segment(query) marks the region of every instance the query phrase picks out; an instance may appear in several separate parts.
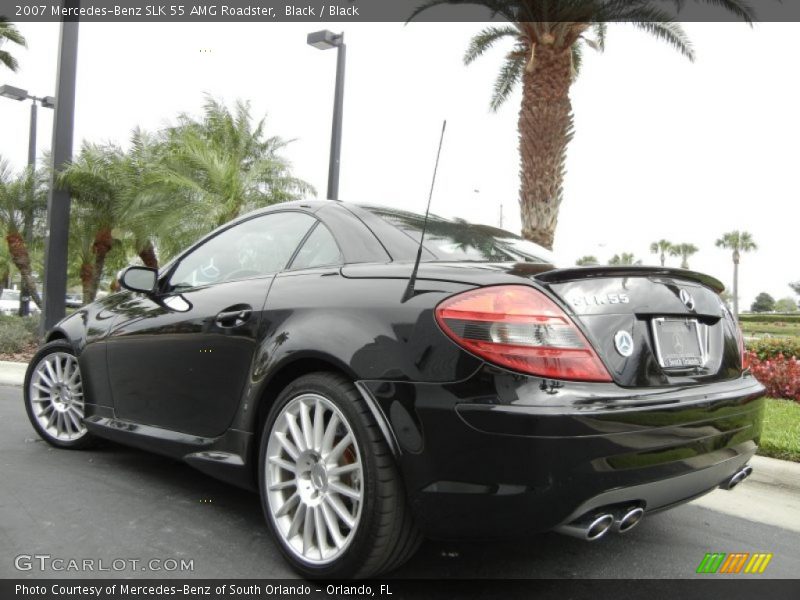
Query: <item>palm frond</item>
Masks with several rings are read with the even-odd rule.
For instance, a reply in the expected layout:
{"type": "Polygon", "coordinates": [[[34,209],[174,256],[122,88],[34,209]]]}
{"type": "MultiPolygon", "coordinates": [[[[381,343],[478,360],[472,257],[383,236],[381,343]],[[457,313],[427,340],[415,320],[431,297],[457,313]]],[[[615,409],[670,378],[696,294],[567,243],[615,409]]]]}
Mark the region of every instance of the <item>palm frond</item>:
{"type": "Polygon", "coordinates": [[[18,69],[18,62],[10,53],[6,51],[0,50],[0,62],[13,72],[16,72],[18,69]]]}
{"type": "Polygon", "coordinates": [[[604,52],[605,48],[607,33],[607,23],[603,22],[596,22],[593,26],[595,36],[595,40],[597,45],[600,52],[604,52]]]}
{"type": "Polygon", "coordinates": [[[463,58],[464,64],[468,65],[494,45],[495,42],[504,37],[509,36],[518,37],[519,31],[516,27],[510,26],[499,27],[493,25],[482,30],[471,39],[463,58]]]}
{"type": "Polygon", "coordinates": [[[27,47],[27,42],[25,38],[18,30],[15,25],[7,20],[7,18],[0,16],[0,37],[23,47],[27,47]]]}
{"type": "Polygon", "coordinates": [[[498,16],[502,17],[506,20],[511,22],[524,21],[531,21],[536,19],[525,18],[525,11],[530,3],[526,1],[512,0],[427,0],[414,9],[406,21],[406,24],[414,20],[421,14],[437,6],[448,5],[455,6],[478,5],[486,7],[490,12],[488,20],[492,20],[498,16]]]}
{"type": "Polygon", "coordinates": [[[632,21],[632,25],[649,33],[672,46],[691,61],[695,61],[695,55],[692,44],[685,32],[680,24],[671,22],[647,21],[632,21]]]}
{"type": "Polygon", "coordinates": [[[572,73],[573,81],[579,75],[582,64],[583,46],[580,40],[573,44],[571,48],[571,53],[572,73]]]}
{"type": "Polygon", "coordinates": [[[516,85],[521,79],[525,63],[525,58],[523,52],[512,52],[506,59],[502,66],[495,82],[492,96],[490,104],[490,108],[494,113],[501,107],[508,98],[516,85]]]}
{"type": "MultiPolygon", "coordinates": [[[[732,14],[739,19],[751,25],[757,19],[755,10],[746,2],[742,0],[699,0],[700,2],[720,8],[732,14]]],[[[680,10],[685,4],[685,0],[675,0],[676,7],[680,10]]]]}

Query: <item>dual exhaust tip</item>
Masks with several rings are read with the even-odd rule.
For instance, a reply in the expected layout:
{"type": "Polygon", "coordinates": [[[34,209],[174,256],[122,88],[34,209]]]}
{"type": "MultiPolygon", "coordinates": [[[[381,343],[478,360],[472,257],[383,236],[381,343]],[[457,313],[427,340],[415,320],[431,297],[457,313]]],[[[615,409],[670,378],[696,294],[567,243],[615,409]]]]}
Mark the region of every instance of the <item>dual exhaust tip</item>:
{"type": "MultiPolygon", "coordinates": [[[[618,507],[602,508],[588,513],[574,521],[554,528],[556,532],[578,538],[587,541],[593,541],[601,538],[611,531],[622,533],[629,531],[638,525],[644,516],[643,506],[634,505],[622,508],[618,507]]],[[[753,470],[752,466],[746,465],[719,486],[730,491],[752,474],[753,470]]]]}
{"type": "Polygon", "coordinates": [[[645,514],[641,506],[632,506],[626,508],[595,512],[586,515],[570,523],[557,527],[554,531],[587,541],[594,541],[601,538],[611,531],[622,533],[629,531],[639,524],[645,514]]]}

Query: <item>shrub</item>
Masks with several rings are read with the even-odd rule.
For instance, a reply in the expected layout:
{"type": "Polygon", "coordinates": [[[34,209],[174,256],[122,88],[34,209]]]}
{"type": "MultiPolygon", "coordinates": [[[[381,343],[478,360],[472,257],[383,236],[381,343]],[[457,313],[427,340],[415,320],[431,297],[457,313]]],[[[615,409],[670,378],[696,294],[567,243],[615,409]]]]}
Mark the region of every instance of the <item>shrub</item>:
{"type": "Polygon", "coordinates": [[[767,389],[767,394],[774,397],[790,399],[800,402],[800,362],[796,357],[787,358],[781,354],[769,359],[763,360],[758,357],[756,353],[748,351],[746,357],[752,373],[767,389]]]}
{"type": "Polygon", "coordinates": [[[759,360],[767,360],[781,355],[787,357],[795,357],[800,358],[800,337],[782,337],[780,338],[770,338],[748,341],[746,344],[747,350],[756,355],[759,360]]]}
{"type": "Polygon", "coordinates": [[[37,340],[38,318],[32,317],[25,318],[16,316],[0,315],[0,353],[11,354],[20,352],[36,342],[37,340]]]}
{"type": "Polygon", "coordinates": [[[772,323],[777,322],[796,323],[800,323],[800,313],[795,313],[791,314],[739,314],[739,322],[753,322],[772,323]]]}

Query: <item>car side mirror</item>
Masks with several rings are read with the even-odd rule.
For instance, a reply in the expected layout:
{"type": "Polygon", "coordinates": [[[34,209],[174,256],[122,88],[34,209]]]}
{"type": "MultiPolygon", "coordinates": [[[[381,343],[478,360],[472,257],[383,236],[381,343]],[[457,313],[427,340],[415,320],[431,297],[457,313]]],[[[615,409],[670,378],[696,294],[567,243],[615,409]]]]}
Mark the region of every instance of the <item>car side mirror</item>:
{"type": "Polygon", "coordinates": [[[136,292],[153,293],[155,289],[158,275],[156,270],[148,267],[140,266],[130,266],[123,270],[118,277],[119,284],[125,289],[136,292]]]}

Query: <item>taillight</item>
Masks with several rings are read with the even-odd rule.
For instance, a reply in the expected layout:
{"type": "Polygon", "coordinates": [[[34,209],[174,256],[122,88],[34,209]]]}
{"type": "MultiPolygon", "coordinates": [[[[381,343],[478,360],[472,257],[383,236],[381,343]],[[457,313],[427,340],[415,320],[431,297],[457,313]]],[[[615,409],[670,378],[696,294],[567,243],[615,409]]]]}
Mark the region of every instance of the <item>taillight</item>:
{"type": "Polygon", "coordinates": [[[436,309],[436,318],[443,331],[463,348],[492,363],[522,372],[549,378],[588,381],[612,381],[607,370],[582,333],[562,309],[543,294],[531,287],[518,285],[487,287],[462,293],[444,300],[436,309]]]}
{"type": "Polygon", "coordinates": [[[748,369],[750,365],[748,360],[745,348],[744,339],[743,333],[740,325],[734,320],[734,326],[736,331],[739,350],[740,356],[740,362],[742,370],[748,369]]]}
{"type": "Polygon", "coordinates": [[[743,371],[749,368],[749,361],[747,357],[743,332],[739,323],[724,301],[720,300],[720,305],[736,337],[740,358],[740,364],[743,371]]]}

